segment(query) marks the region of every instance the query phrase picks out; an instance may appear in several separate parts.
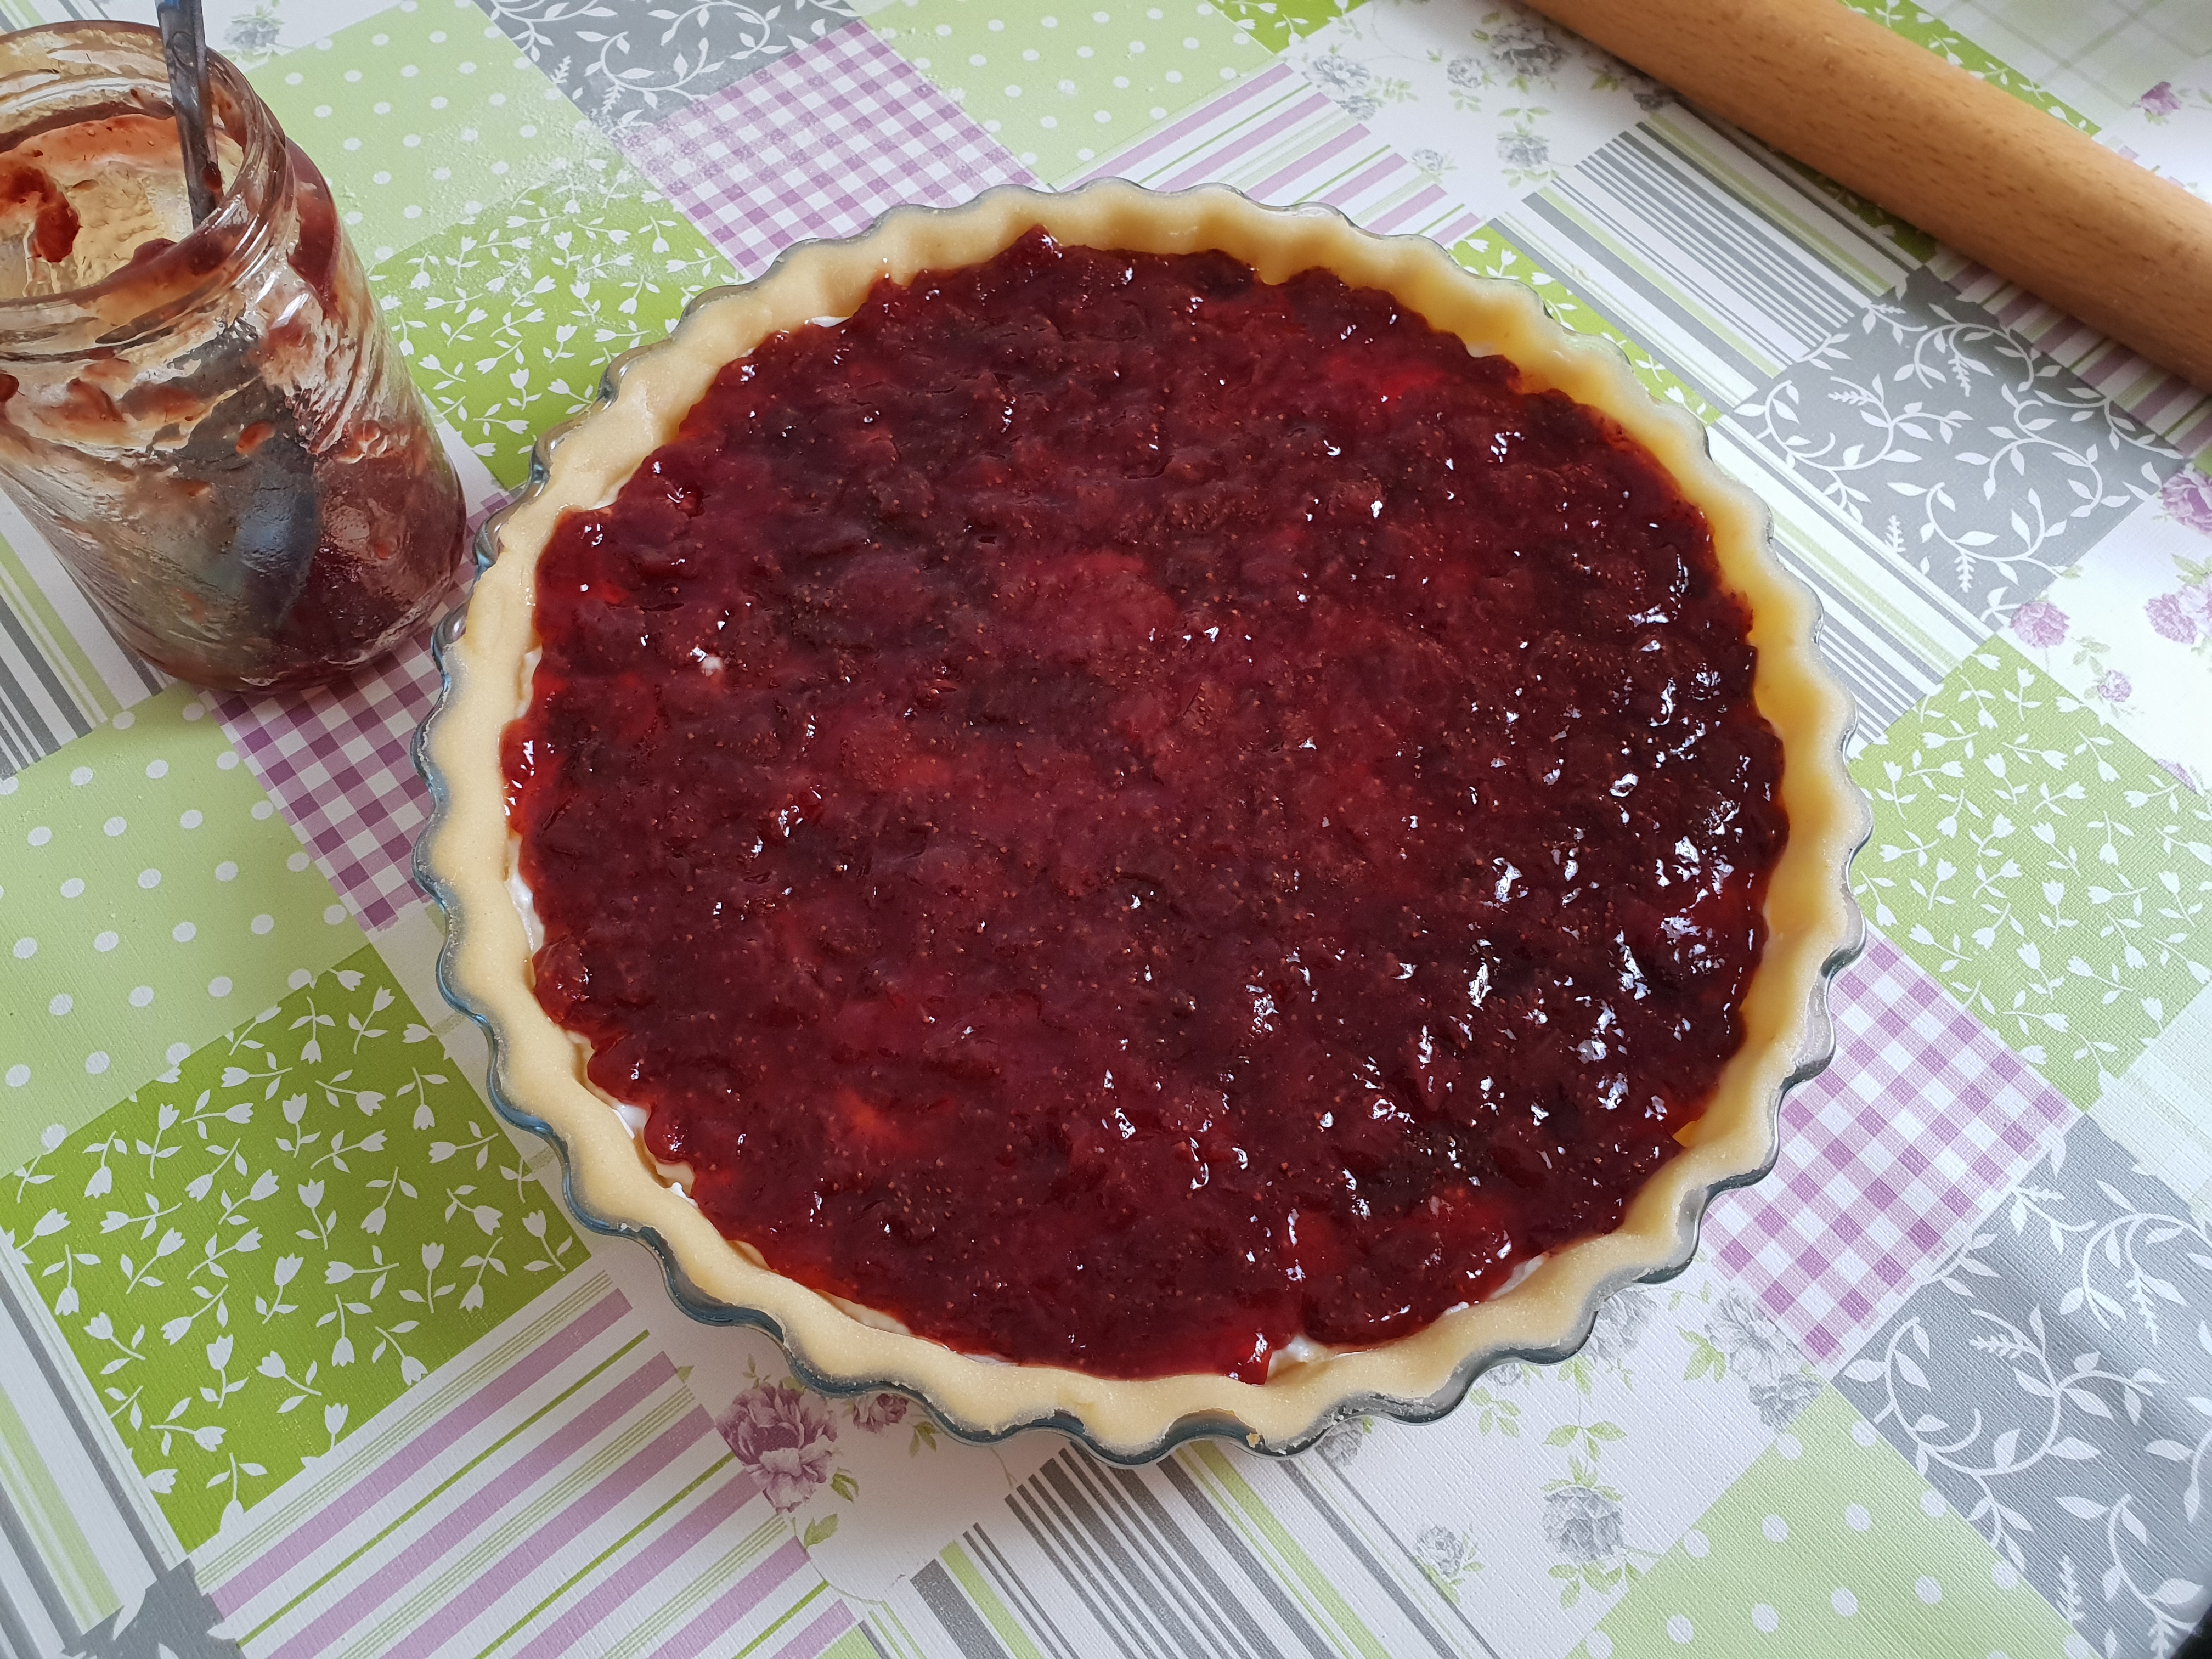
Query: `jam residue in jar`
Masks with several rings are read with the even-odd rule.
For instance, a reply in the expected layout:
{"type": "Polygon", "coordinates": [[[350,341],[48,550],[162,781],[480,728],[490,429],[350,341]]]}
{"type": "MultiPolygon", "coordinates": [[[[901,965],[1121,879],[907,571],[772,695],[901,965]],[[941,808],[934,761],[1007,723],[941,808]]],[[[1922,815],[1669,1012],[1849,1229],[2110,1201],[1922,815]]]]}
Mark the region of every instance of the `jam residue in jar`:
{"type": "Polygon", "coordinates": [[[593,1083],[647,1113],[643,1139],[718,1225],[783,1273],[963,1350],[1126,1377],[1200,1370],[1257,1380],[1293,1339],[1368,1345],[1413,1332],[1557,1244],[1607,1230],[1704,1106],[1741,1036],[1736,1006],[1763,948],[1762,891],[1784,838],[1778,741],[1753,706],[1747,611],[1721,584],[1707,526],[1652,459],[1600,415],[1468,350],[1389,296],[1314,270],[1273,286],[1222,254],[1153,257],[1057,246],[1036,233],[984,264],[880,286],[848,321],[792,330],[731,366],[608,507],[566,517],[539,565],[535,697],[505,745],[521,871],[545,930],[534,982],[548,1013],[589,1042],[593,1083]]]}
{"type": "Polygon", "coordinates": [[[325,678],[372,659],[416,627],[447,591],[459,565],[463,506],[453,473],[380,318],[324,179],[228,64],[210,66],[217,164],[228,187],[212,216],[193,226],[155,30],[103,22],[28,31],[0,42],[0,477],[125,645],[160,668],[204,685],[266,690],[325,678]]]}

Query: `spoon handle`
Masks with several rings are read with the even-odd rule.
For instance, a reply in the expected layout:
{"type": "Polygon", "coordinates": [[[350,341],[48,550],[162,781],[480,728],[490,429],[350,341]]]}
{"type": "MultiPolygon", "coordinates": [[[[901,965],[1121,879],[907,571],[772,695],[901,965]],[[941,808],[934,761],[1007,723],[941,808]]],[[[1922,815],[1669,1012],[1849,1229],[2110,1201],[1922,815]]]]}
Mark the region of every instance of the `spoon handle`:
{"type": "Polygon", "coordinates": [[[220,170],[214,155],[208,127],[207,64],[201,0],[157,0],[157,12],[172,98],[177,120],[192,222],[196,227],[212,213],[222,190],[220,170]]]}
{"type": "Polygon", "coordinates": [[[1531,0],[1536,8],[1720,116],[1921,228],[1966,255],[2202,388],[2212,392],[2212,205],[1834,0],[1531,0]]]}

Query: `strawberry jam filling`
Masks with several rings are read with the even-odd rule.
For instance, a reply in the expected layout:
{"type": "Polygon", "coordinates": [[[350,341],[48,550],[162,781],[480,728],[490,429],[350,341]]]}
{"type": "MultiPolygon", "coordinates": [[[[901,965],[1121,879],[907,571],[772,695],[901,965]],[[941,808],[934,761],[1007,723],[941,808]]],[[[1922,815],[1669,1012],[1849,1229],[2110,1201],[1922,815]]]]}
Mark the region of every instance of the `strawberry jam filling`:
{"type": "Polygon", "coordinates": [[[1721,585],[1706,524],[1650,457],[1600,415],[1437,332],[1389,296],[1311,271],[1273,286],[1221,254],[1156,257],[1061,247],[1035,233],[987,264],[878,288],[848,321],[793,329],[730,366],[608,507],[566,517],[540,563],[534,701],[506,737],[512,817],[544,937],[534,982],[546,1012],[590,1044],[592,1080],[646,1113],[645,1147],[684,1166],[705,1215],[780,1271],[960,1349],[1123,1377],[1202,1370],[1258,1380],[1285,1343],[1368,1344],[1402,1335],[1498,1286],[1519,1261],[1614,1226],[1741,1043],[1737,1005],[1762,951],[1762,892],[1784,837],[1778,741],[1753,707],[1747,611],[1721,585]]]}

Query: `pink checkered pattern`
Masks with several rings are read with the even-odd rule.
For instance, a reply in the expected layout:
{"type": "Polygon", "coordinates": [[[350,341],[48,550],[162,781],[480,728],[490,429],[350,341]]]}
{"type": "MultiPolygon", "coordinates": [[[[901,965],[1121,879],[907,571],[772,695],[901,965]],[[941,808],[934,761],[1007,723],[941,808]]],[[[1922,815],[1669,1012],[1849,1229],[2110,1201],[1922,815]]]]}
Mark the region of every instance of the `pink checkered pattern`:
{"type": "Polygon", "coordinates": [[[1956,1247],[1983,1208],[2076,1120],[2072,1107],[1917,966],[1876,934],[1863,957],[1838,980],[1832,998],[1839,1046],[1832,1068],[1784,1103],[1780,1162],[1766,1182],[1717,1200],[1703,1230],[1706,1254],[1753,1291],[1820,1363],[1838,1364],[1906,1295],[1926,1269],[1956,1247]]]}
{"type": "Polygon", "coordinates": [[[1030,173],[866,25],[848,26],[623,141],[633,159],[746,276],[754,275],[795,240],[850,235],[900,203],[954,205],[994,185],[1036,183],[1030,173]]]}
{"type": "Polygon", "coordinates": [[[418,896],[410,871],[413,838],[428,818],[430,799],[409,757],[410,738],[434,701],[439,681],[425,633],[393,656],[344,680],[307,691],[255,698],[231,694],[216,699],[216,710],[233,743],[286,815],[351,912],[371,932],[389,926],[418,896]]]}

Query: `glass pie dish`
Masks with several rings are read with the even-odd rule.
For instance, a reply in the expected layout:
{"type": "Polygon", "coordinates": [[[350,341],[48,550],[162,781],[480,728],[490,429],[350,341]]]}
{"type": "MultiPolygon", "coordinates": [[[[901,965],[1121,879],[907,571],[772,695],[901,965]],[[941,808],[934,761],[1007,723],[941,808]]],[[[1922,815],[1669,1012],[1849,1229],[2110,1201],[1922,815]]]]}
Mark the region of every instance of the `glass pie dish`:
{"type": "Polygon", "coordinates": [[[416,872],[449,922],[440,978],[448,998],[484,1027],[492,1043],[491,1097],[505,1116],[552,1139],[563,1158],[570,1206],[588,1226],[643,1239],[662,1256],[677,1304],[701,1320],[756,1325],[784,1343],[798,1376],[828,1393],[894,1389],[919,1400],[951,1432],[975,1441],[1048,1426],[1120,1462],[1147,1462],[1195,1435],[1226,1435],[1273,1454],[1297,1451],[1352,1413],[1425,1420],[1450,1410],[1481,1370],[1507,1358],[1562,1358],[1585,1339],[1600,1302],[1625,1284],[1680,1270],[1713,1193],[1759,1178],[1773,1163],[1781,1096],[1825,1064],[1832,1048],[1825,988],[1862,938],[1845,872],[1869,826],[1866,806],[1842,763],[1851,703],[1818,656],[1816,601],[1772,556],[1761,505],[1712,466],[1698,422],[1645,394],[1615,349],[1563,330],[1524,287],[1471,277],[1425,240],[1371,238],[1327,208],[1267,209],[1218,186],[1164,196],[1111,182],[1063,195],[998,190],[957,210],[896,210],[858,239],[795,246],[757,282],[700,295],[671,338],[615,361],[596,406],[541,441],[526,494],[484,528],[476,593],[438,632],[442,693],[416,745],[435,809],[416,850],[416,872]],[[530,708],[539,648],[535,622],[537,563],[563,513],[601,508],[671,437],[720,371],[781,331],[854,313],[876,282],[979,264],[1039,227],[1060,244],[1164,255],[1214,249],[1252,267],[1265,283],[1316,268],[1389,296],[1480,356],[1503,356],[1529,389],[1560,392],[1607,418],[1645,451],[1709,525],[1723,582],[1749,611],[1753,704],[1781,740],[1780,800],[1790,828],[1764,896],[1765,951],[1735,1011],[1745,1040],[1674,1151],[1629,1201],[1620,1225],[1522,1263],[1504,1287],[1396,1339],[1358,1347],[1294,1344],[1257,1383],[1200,1371],[1134,1379],[966,1354],[770,1269],[750,1247],[732,1243],[643,1151],[635,1112],[589,1081],[582,1040],[554,1022],[532,989],[536,916],[520,873],[501,746],[507,726],[530,708]]]}

